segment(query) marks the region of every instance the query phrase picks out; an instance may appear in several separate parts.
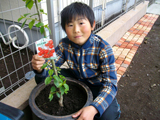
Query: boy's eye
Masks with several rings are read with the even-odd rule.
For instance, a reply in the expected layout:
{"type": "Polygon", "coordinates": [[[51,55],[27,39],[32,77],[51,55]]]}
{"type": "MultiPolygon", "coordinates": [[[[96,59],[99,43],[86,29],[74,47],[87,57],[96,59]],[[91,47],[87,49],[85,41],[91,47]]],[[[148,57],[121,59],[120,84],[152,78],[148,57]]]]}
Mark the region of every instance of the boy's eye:
{"type": "Polygon", "coordinates": [[[68,24],[68,27],[72,27],[73,25],[72,24],[68,24]]]}
{"type": "Polygon", "coordinates": [[[80,25],[83,25],[85,23],[81,22],[80,25]]]}

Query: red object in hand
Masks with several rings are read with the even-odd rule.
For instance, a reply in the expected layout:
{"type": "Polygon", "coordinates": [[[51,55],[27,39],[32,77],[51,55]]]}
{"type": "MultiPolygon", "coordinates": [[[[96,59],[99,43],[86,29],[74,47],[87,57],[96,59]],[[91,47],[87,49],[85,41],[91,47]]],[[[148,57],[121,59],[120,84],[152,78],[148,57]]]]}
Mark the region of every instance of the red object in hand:
{"type": "Polygon", "coordinates": [[[48,42],[47,44],[46,42],[45,46],[49,46],[48,42]]]}
{"type": "Polygon", "coordinates": [[[44,57],[44,58],[48,58],[52,57],[54,52],[55,52],[53,42],[52,40],[49,40],[48,43],[45,44],[46,47],[48,47],[48,49],[43,49],[40,47],[38,47],[38,49],[40,52],[39,51],[38,55],[44,57]]]}
{"type": "Polygon", "coordinates": [[[53,41],[51,40],[47,43],[52,44],[53,44],[53,41]]]}
{"type": "Polygon", "coordinates": [[[43,49],[40,47],[38,47],[38,50],[41,51],[43,49]]]}
{"type": "Polygon", "coordinates": [[[51,49],[50,52],[53,53],[56,51],[53,49],[51,49]]]}

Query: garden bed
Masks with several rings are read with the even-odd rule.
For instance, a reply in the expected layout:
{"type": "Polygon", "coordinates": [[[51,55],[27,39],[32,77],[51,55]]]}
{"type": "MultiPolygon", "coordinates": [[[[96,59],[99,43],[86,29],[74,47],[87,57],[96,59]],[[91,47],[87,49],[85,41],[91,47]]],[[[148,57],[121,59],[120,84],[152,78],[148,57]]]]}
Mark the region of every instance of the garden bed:
{"type": "Polygon", "coordinates": [[[130,65],[127,70],[121,78],[118,84],[118,93],[117,98],[119,103],[121,107],[121,116],[120,120],[156,120],[160,119],[160,67],[160,17],[159,17],[148,34],[145,38],[143,42],[138,49],[130,65]]]}

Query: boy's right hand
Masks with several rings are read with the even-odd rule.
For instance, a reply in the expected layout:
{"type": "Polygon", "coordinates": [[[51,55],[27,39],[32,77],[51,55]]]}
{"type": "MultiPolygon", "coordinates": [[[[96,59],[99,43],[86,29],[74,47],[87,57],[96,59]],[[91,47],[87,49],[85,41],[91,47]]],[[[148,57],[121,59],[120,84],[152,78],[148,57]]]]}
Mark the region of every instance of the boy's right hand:
{"type": "Polygon", "coordinates": [[[38,54],[34,55],[33,54],[32,61],[31,59],[33,69],[37,71],[39,74],[42,70],[41,68],[45,62],[45,59],[41,57],[38,56],[38,54]]]}

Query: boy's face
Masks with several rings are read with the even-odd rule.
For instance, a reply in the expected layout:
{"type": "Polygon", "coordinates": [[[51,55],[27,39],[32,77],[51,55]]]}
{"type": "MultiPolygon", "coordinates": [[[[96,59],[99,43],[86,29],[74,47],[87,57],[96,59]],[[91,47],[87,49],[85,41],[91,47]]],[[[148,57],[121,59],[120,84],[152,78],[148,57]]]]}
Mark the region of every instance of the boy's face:
{"type": "Polygon", "coordinates": [[[92,28],[91,25],[88,19],[85,17],[78,16],[78,17],[75,18],[77,19],[72,19],[72,21],[65,25],[65,30],[67,35],[70,40],[76,44],[81,45],[83,45],[88,39],[90,35],[92,30],[94,30],[95,24],[95,20],[92,28]]]}

